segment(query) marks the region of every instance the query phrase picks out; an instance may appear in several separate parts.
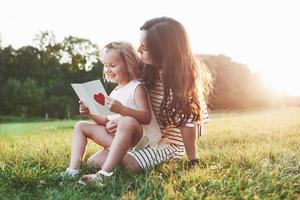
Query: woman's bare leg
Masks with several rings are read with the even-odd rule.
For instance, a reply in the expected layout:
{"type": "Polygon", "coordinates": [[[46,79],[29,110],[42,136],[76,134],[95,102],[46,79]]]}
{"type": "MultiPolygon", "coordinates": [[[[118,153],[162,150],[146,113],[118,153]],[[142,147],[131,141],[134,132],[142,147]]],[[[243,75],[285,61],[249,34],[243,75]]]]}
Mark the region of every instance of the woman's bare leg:
{"type": "Polygon", "coordinates": [[[92,165],[98,168],[101,168],[107,157],[109,151],[108,149],[104,149],[102,150],[101,150],[92,155],[91,157],[87,159],[87,163],[88,165],[92,165]]]}
{"type": "Polygon", "coordinates": [[[132,172],[137,172],[141,171],[142,168],[141,167],[135,158],[130,155],[131,154],[126,153],[126,154],[123,159],[122,162],[122,164],[125,168],[126,169],[132,172]]]}
{"type": "Polygon", "coordinates": [[[142,127],[137,120],[131,117],[125,116],[127,117],[123,117],[119,120],[117,130],[109,152],[103,166],[102,170],[106,171],[107,172],[111,172],[115,166],[117,166],[123,159],[126,153],[130,147],[132,147],[138,143],[138,142],[141,138],[143,133],[143,129],[142,127]]]}
{"type": "MultiPolygon", "coordinates": [[[[87,162],[88,164],[101,168],[107,157],[109,151],[108,149],[104,149],[102,150],[97,152],[88,159],[87,162]]],[[[132,172],[138,172],[142,169],[141,168],[139,164],[134,157],[133,157],[129,154],[127,152],[122,161],[122,164],[125,168],[126,169],[132,172]]]]}
{"type": "Polygon", "coordinates": [[[93,123],[82,121],[78,122],[77,122],[75,126],[73,131],[72,144],[71,155],[70,164],[69,168],[73,169],[77,169],[79,168],[81,163],[84,158],[85,150],[86,150],[87,138],[91,139],[92,140],[96,143],[104,147],[108,147],[112,144],[113,138],[110,134],[106,132],[105,127],[93,123]]]}

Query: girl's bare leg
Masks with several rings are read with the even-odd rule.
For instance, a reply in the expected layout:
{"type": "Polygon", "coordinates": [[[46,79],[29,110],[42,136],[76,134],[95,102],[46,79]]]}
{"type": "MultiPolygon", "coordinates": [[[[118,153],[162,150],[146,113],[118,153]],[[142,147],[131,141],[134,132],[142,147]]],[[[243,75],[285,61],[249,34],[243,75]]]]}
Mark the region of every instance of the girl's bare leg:
{"type": "Polygon", "coordinates": [[[141,138],[143,133],[143,129],[142,127],[137,120],[131,117],[127,116],[123,117],[119,120],[117,130],[106,159],[103,165],[102,171],[111,172],[115,166],[117,166],[123,159],[127,152],[130,147],[132,147],[138,143],[138,142],[141,138]]]}
{"type": "Polygon", "coordinates": [[[87,138],[88,138],[92,140],[96,143],[104,147],[105,148],[110,147],[111,143],[112,145],[113,138],[110,134],[106,132],[105,127],[93,123],[82,121],[78,122],[77,122],[75,126],[73,131],[72,144],[71,155],[70,164],[69,168],[73,169],[77,169],[79,168],[81,163],[84,158],[86,147],[87,142],[87,138]]]}

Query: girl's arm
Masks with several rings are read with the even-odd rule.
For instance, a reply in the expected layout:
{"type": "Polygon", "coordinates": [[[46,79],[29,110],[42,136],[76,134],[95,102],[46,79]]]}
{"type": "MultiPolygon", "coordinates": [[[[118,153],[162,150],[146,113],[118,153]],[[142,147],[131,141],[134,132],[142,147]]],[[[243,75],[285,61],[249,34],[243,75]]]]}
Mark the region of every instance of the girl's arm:
{"type": "Polygon", "coordinates": [[[79,103],[80,103],[79,111],[81,115],[82,114],[85,115],[91,119],[97,124],[105,126],[108,121],[107,117],[103,116],[99,116],[93,115],[91,114],[88,108],[84,103],[85,102],[80,101],[79,103]]]}
{"type": "Polygon", "coordinates": [[[130,116],[136,119],[139,123],[144,124],[149,124],[151,120],[151,115],[150,104],[149,104],[147,91],[143,85],[138,85],[135,90],[134,96],[134,100],[137,106],[137,110],[127,107],[121,104],[119,101],[115,100],[107,101],[110,106],[110,110],[113,112],[118,113],[124,116],[130,116]]]}

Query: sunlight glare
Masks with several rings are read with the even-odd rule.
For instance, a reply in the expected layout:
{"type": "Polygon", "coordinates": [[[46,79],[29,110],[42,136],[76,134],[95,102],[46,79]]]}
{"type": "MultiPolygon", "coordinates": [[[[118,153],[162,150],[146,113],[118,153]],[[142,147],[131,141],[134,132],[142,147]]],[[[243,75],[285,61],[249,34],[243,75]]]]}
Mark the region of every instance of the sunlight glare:
{"type": "Polygon", "coordinates": [[[295,96],[299,96],[300,94],[300,87],[298,84],[297,86],[298,79],[295,73],[282,73],[274,71],[273,72],[263,73],[264,81],[266,87],[270,89],[274,92],[278,94],[287,94],[295,96]]]}

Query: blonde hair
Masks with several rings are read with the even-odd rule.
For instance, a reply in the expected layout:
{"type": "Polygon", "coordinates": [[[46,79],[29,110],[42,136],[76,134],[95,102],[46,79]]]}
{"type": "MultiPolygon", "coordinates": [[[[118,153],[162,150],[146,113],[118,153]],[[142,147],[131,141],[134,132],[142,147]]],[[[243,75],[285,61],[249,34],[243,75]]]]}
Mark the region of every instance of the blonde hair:
{"type": "Polygon", "coordinates": [[[104,46],[106,47],[103,48],[103,52],[110,50],[116,50],[120,55],[124,62],[129,73],[130,78],[133,79],[140,79],[141,77],[141,61],[137,53],[131,44],[127,42],[121,41],[117,41],[119,42],[111,42],[104,46]]]}

